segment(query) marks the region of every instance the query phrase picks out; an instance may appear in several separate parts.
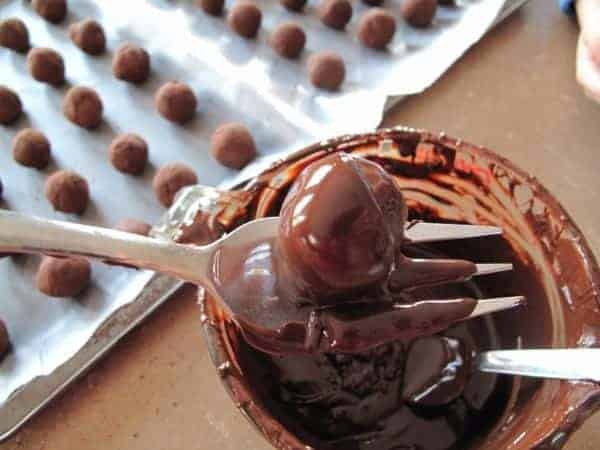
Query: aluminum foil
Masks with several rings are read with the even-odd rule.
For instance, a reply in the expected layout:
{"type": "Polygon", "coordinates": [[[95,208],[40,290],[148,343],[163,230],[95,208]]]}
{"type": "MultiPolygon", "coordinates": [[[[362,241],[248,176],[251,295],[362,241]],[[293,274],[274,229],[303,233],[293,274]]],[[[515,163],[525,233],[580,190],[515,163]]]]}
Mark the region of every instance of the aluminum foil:
{"type": "MultiPolygon", "coordinates": [[[[108,226],[127,216],[155,222],[164,212],[152,194],[151,180],[156,168],[168,162],[182,161],[194,167],[202,184],[230,186],[253,175],[272,160],[327,136],[376,128],[390,99],[420,92],[436,80],[462,53],[485,33],[497,17],[506,0],[465,0],[458,9],[440,8],[433,27],[421,31],[405,26],[400,18],[398,32],[388,52],[376,52],[361,47],[354,37],[358,17],[366,8],[355,1],[355,13],[346,33],[328,30],[315,17],[316,0],[310,0],[305,14],[288,13],[274,0],[262,0],[263,26],[257,39],[249,42],[229,33],[223,19],[206,16],[191,2],[148,0],[69,0],[70,13],[65,25],[50,25],[32,12],[29,1],[0,1],[0,18],[17,16],[26,22],[34,46],[52,47],[65,58],[68,85],[57,89],[31,80],[23,56],[0,48],[0,82],[19,92],[27,114],[14,126],[0,128],[0,175],[6,187],[3,207],[45,217],[108,226]],[[261,157],[240,173],[223,168],[209,156],[210,135],[221,122],[241,121],[252,129],[261,157]],[[90,181],[92,204],[81,218],[54,212],[42,194],[45,177],[60,167],[76,170],[90,181]],[[190,84],[199,97],[199,115],[183,128],[163,120],[153,108],[153,94],[161,84],[174,78],[190,84]],[[95,87],[104,101],[104,124],[96,131],[82,130],[64,119],[60,105],[69,84],[95,87]],[[116,173],[107,160],[107,149],[112,139],[120,132],[136,132],[148,139],[151,165],[140,178],[116,173]],[[115,80],[111,72],[111,54],[124,40],[139,43],[152,54],[152,78],[140,87],[115,80]],[[9,150],[15,133],[28,125],[41,129],[52,142],[53,162],[43,173],[15,164],[9,150]],[[328,49],[342,53],[347,65],[347,78],[340,92],[330,94],[311,87],[306,78],[306,58],[313,52],[328,49]],[[307,48],[299,62],[289,62],[275,56],[266,43],[269,32],[282,20],[301,21],[308,35],[307,48]],[[89,57],[68,40],[67,24],[90,16],[104,25],[110,50],[102,57],[89,57]]],[[[0,259],[0,315],[7,323],[14,350],[0,364],[0,440],[40,408],[164,300],[179,285],[176,281],[148,272],[94,264],[92,286],[78,299],[50,299],[36,291],[33,280],[39,260],[36,256],[0,259]]],[[[183,218],[180,206],[154,234],[167,239],[183,218]]],[[[387,0],[390,12],[398,11],[399,0],[387,0]]]]}

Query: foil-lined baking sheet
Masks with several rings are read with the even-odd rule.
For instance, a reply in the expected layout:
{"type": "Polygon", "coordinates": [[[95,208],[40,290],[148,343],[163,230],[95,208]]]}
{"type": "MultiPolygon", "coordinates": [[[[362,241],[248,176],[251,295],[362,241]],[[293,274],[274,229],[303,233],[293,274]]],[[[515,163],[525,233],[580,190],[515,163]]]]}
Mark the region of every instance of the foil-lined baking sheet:
{"type": "MultiPolygon", "coordinates": [[[[152,194],[151,179],[157,167],[170,162],[183,162],[196,169],[201,184],[230,186],[257,173],[267,163],[324,137],[376,128],[389,102],[426,89],[503,14],[523,1],[487,0],[466,0],[457,8],[440,8],[433,27],[422,30],[411,29],[398,19],[399,29],[387,53],[361,48],[355,37],[357,19],[366,7],[356,0],[354,17],[345,34],[325,28],[315,16],[316,0],[309,0],[305,14],[288,13],[274,0],[258,0],[263,12],[263,26],[256,40],[246,41],[229,32],[223,19],[206,16],[191,1],[143,0],[69,0],[69,16],[63,25],[51,25],[32,12],[30,2],[20,0],[0,1],[0,18],[19,17],[27,24],[33,45],[53,48],[62,54],[66,65],[68,85],[58,89],[31,80],[24,56],[0,48],[0,83],[18,91],[27,114],[14,126],[0,128],[0,176],[6,188],[2,207],[45,217],[108,226],[127,216],[155,223],[164,212],[152,194]],[[240,173],[227,170],[212,159],[209,150],[210,136],[219,123],[241,121],[251,129],[261,156],[240,173]],[[46,175],[58,169],[75,169],[90,181],[92,204],[81,218],[54,212],[42,194],[46,175]],[[153,108],[153,94],[161,84],[176,78],[192,86],[199,99],[198,117],[185,126],[176,126],[162,119],[153,108]],[[62,98],[70,84],[95,87],[104,101],[104,122],[98,130],[86,131],[68,122],[61,113],[62,98]],[[108,163],[107,148],[114,137],[121,132],[136,132],[149,142],[150,166],[140,178],[117,173],[108,163]],[[47,170],[40,172],[17,165],[11,158],[11,140],[20,129],[30,126],[42,130],[52,142],[53,161],[47,170]],[[153,72],[149,81],[138,87],[115,80],[111,73],[111,57],[118,45],[126,41],[138,43],[150,52],[153,72]],[[347,79],[339,92],[329,94],[309,86],[305,62],[311,53],[321,50],[336,50],[346,59],[347,79]],[[300,61],[292,62],[276,57],[267,45],[268,33],[283,20],[299,21],[308,33],[307,47],[300,61]],[[94,18],[103,24],[108,38],[108,52],[101,57],[89,57],[68,40],[68,24],[84,18],[94,18]]],[[[93,284],[78,299],[50,299],[37,292],[33,280],[39,260],[38,256],[0,259],[0,316],[6,321],[14,348],[0,364],[0,439],[6,437],[112,346],[124,334],[143,319],[179,286],[178,282],[150,272],[93,264],[93,284]]],[[[168,226],[155,231],[156,237],[167,238],[179,219],[175,215],[168,226]]],[[[386,7],[396,14],[400,0],[387,0],[386,7]]]]}

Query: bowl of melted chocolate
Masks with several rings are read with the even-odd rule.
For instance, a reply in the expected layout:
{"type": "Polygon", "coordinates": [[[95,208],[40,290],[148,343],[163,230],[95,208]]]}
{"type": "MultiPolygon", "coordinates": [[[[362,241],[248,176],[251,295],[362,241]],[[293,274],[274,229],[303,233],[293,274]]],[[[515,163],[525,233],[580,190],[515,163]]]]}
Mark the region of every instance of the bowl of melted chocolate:
{"type": "MultiPolygon", "coordinates": [[[[291,326],[282,331],[286,339],[275,341],[233,319],[214,298],[202,291],[203,327],[213,361],[234,403],[276,449],[354,450],[561,449],[572,432],[600,405],[600,386],[590,383],[533,379],[484,373],[473,370],[470,363],[479,351],[501,349],[598,346],[600,335],[600,270],[583,235],[554,197],[535,179],[495,153],[449,137],[405,128],[397,128],[325,141],[305,149],[280,162],[236,190],[214,194],[210,204],[192,199],[204,196],[191,187],[179,202],[186,207],[195,204],[196,210],[179,232],[179,242],[206,243],[254,218],[280,215],[279,235],[269,242],[255,243],[235,258],[236,264],[215,266],[215,277],[224,296],[235,299],[251,314],[271,323],[280,316],[306,318],[332,310],[347,323],[360,316],[360,331],[330,322],[302,334],[291,326]],[[411,333],[412,319],[406,321],[407,332],[390,339],[382,320],[390,303],[412,305],[427,299],[500,297],[526,295],[526,307],[464,321],[437,320],[438,327],[411,333]],[[514,271],[434,286],[427,282],[409,265],[410,258],[458,258],[479,262],[512,262],[514,271]],[[502,226],[505,235],[414,246],[403,239],[404,224],[413,220],[502,226]],[[303,353],[272,343],[303,340],[303,353]]],[[[452,318],[468,315],[474,306],[468,301],[452,305],[443,315],[452,318]]]]}

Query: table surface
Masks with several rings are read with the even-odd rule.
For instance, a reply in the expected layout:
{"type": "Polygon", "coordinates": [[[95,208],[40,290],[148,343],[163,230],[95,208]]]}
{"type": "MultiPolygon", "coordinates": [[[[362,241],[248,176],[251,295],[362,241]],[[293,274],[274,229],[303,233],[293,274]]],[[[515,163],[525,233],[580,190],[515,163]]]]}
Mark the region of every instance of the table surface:
{"type": "MultiPolygon", "coordinates": [[[[587,100],[575,84],[574,63],[577,28],[575,23],[561,15],[553,0],[533,0],[488,35],[430,89],[422,95],[407,99],[387,115],[384,125],[400,124],[440,131],[486,146],[511,159],[536,176],[555,194],[573,216],[600,258],[600,125],[600,107],[587,100]]],[[[270,448],[237,411],[221,386],[200,336],[199,314],[194,287],[186,286],[144,324],[124,339],[90,372],[13,437],[0,445],[0,450],[17,449],[88,450],[92,449],[165,450],[218,448],[222,450],[266,450],[270,448]]],[[[589,420],[567,445],[568,450],[591,450],[600,447],[600,414],[589,420]]]]}

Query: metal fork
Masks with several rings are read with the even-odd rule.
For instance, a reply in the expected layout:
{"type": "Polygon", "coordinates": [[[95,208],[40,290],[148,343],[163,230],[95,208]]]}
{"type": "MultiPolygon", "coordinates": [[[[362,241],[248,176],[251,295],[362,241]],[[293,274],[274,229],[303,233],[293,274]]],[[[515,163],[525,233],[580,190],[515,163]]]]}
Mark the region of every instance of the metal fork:
{"type": "MultiPolygon", "coordinates": [[[[154,270],[203,286],[214,293],[214,287],[211,275],[213,256],[217,251],[275,237],[279,226],[279,218],[260,219],[247,223],[213,243],[204,246],[184,245],[99,227],[42,219],[8,211],[0,211],[0,252],[21,253],[43,253],[53,255],[74,255],[104,260],[136,267],[154,270]]],[[[411,242],[416,243],[497,235],[503,233],[500,228],[487,226],[417,223],[407,225],[406,236],[411,242]]],[[[515,307],[524,303],[524,298],[520,296],[480,299],[470,318],[515,307]]],[[[473,275],[483,275],[512,269],[512,264],[477,264],[473,275]]],[[[227,300],[215,295],[234,317],[239,317],[242,312],[233,310],[227,300]]]]}

